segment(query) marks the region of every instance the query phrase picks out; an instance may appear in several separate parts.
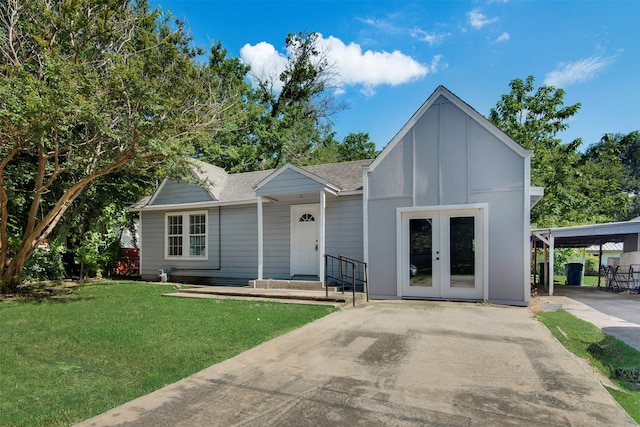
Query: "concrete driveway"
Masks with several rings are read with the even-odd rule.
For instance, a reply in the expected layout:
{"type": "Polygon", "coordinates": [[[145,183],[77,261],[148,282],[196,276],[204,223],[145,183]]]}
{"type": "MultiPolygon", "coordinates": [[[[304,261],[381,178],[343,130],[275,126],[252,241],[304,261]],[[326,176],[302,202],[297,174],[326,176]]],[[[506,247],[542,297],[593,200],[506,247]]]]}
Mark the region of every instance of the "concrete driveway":
{"type": "Polygon", "coordinates": [[[142,397],[80,424],[84,426],[299,426],[520,425],[622,426],[635,424],[610,396],[589,368],[564,349],[541,323],[534,320],[526,308],[502,307],[478,304],[414,301],[372,302],[365,306],[335,313],[146,396],[142,397]]]}

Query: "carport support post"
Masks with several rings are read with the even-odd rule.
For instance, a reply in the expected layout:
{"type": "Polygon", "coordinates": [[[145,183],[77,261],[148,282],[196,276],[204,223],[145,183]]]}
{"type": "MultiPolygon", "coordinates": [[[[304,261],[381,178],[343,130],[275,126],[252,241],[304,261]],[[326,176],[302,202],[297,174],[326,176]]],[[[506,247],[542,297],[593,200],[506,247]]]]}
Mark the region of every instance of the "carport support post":
{"type": "Polygon", "coordinates": [[[602,249],[603,245],[601,242],[599,246],[598,266],[598,273],[597,271],[598,276],[598,280],[597,287],[600,288],[601,286],[601,274],[600,274],[602,267],[602,257],[603,253],[602,249]]]}

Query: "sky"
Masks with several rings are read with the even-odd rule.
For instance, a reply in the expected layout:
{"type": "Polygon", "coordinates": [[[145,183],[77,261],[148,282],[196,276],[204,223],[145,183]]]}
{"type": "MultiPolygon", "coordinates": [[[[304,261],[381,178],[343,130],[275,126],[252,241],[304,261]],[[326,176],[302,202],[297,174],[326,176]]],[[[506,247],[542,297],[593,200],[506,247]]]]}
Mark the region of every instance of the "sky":
{"type": "Polygon", "coordinates": [[[285,41],[288,33],[315,32],[320,34],[324,53],[333,65],[338,81],[334,94],[337,100],[350,106],[332,119],[337,139],[341,140],[349,133],[366,132],[379,148],[385,147],[439,85],[443,85],[486,117],[503,95],[509,93],[510,80],[534,75],[536,86],[549,85],[565,89],[564,105],[581,104],[580,110],[569,122],[569,129],[557,136],[567,143],[582,137],[582,149],[599,140],[606,133],[626,133],[640,129],[640,1],[636,0],[517,0],[455,1],[311,0],[266,1],[254,0],[151,0],[152,5],[171,12],[186,23],[197,46],[208,48],[212,43],[221,42],[231,56],[251,65],[253,72],[272,74],[281,70],[286,58],[285,41]]]}

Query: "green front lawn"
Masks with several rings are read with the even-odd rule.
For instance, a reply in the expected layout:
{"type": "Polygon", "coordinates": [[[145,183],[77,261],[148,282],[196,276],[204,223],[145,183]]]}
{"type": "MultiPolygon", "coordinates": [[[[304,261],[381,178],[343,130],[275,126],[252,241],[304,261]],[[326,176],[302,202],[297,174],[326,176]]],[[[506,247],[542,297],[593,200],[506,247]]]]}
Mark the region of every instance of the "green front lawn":
{"type": "Polygon", "coordinates": [[[578,356],[588,360],[593,366],[597,368],[617,386],[619,390],[607,389],[636,422],[640,423],[640,352],[614,337],[605,334],[597,327],[572,315],[564,310],[553,312],[540,312],[536,315],[549,329],[554,336],[569,350],[578,356]]]}
{"type": "Polygon", "coordinates": [[[335,311],[334,307],[231,300],[166,298],[161,293],[173,292],[172,287],[138,282],[104,282],[79,287],[65,299],[58,301],[30,302],[6,301],[0,303],[0,425],[67,425],[83,420],[169,384],[240,353],[259,344],[335,311]]]}

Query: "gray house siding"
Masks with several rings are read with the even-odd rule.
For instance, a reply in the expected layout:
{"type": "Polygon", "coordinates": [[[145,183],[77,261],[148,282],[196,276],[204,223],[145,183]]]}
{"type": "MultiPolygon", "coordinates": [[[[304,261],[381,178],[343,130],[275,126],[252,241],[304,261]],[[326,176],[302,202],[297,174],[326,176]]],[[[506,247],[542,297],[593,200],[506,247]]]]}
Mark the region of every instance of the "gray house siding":
{"type": "Polygon", "coordinates": [[[507,189],[517,189],[522,190],[524,186],[524,163],[522,158],[507,146],[496,141],[494,136],[474,121],[469,122],[469,131],[472,136],[469,147],[469,158],[474,160],[469,162],[470,188],[470,192],[492,189],[500,190],[507,189]]]}
{"type": "Polygon", "coordinates": [[[525,255],[522,241],[524,212],[522,191],[500,191],[488,193],[479,193],[471,196],[471,202],[479,201],[489,203],[489,257],[488,261],[489,275],[489,300],[497,302],[511,302],[524,301],[524,286],[516,286],[523,281],[522,269],[529,266],[523,266],[525,255]]]}
{"type": "Polygon", "coordinates": [[[141,233],[142,278],[146,280],[158,280],[158,269],[170,270],[170,275],[176,278],[181,277],[244,278],[256,276],[257,272],[257,215],[255,206],[246,206],[213,208],[207,209],[208,221],[208,260],[165,259],[165,212],[155,211],[141,213],[142,220],[141,233]]]}
{"type": "Polygon", "coordinates": [[[290,277],[290,209],[291,203],[266,203],[263,208],[264,218],[264,267],[263,274],[265,278],[285,279],[290,277]]]}
{"type": "Polygon", "coordinates": [[[399,144],[390,151],[385,159],[386,165],[380,169],[376,174],[370,176],[369,183],[370,194],[372,198],[379,198],[405,196],[411,196],[412,192],[413,171],[412,162],[413,156],[411,143],[412,135],[407,135],[400,144],[399,144]]]}
{"type": "Polygon", "coordinates": [[[396,239],[396,209],[400,207],[407,207],[412,205],[412,198],[400,198],[371,200],[368,204],[368,216],[369,261],[368,265],[369,273],[370,297],[375,298],[397,298],[397,273],[396,262],[397,258],[396,239]]]}
{"type": "Polygon", "coordinates": [[[488,298],[495,301],[514,302],[528,301],[523,271],[529,267],[525,263],[525,231],[529,229],[525,180],[527,158],[502,141],[487,129],[488,123],[480,124],[476,119],[443,96],[439,96],[426,110],[415,115],[397,137],[398,139],[368,173],[368,258],[371,275],[370,291],[373,297],[386,298],[398,297],[397,260],[397,209],[408,207],[431,209],[441,206],[464,209],[466,205],[487,205],[484,215],[488,216],[488,229],[483,232],[488,242],[487,264],[488,272],[488,298]]]}
{"type": "Polygon", "coordinates": [[[363,260],[363,233],[362,200],[361,194],[356,196],[347,196],[336,199],[328,198],[326,209],[326,253],[335,256],[344,255],[359,260],[363,260]]]}
{"type": "Polygon", "coordinates": [[[176,201],[183,203],[201,202],[212,201],[212,198],[208,192],[198,185],[179,181],[168,180],[163,183],[162,190],[157,195],[153,201],[152,205],[160,205],[176,203],[176,201]]]}
{"type": "Polygon", "coordinates": [[[281,194],[292,193],[299,193],[309,191],[320,191],[324,186],[320,183],[295,171],[289,169],[284,171],[256,191],[257,195],[281,194]]]}
{"type": "MultiPolygon", "coordinates": [[[[141,213],[142,279],[147,280],[158,280],[158,269],[170,270],[171,280],[199,278],[208,278],[211,283],[222,283],[229,279],[243,281],[257,278],[258,251],[257,228],[257,205],[247,205],[215,207],[207,209],[208,221],[208,260],[189,260],[165,259],[165,211],[147,211],[141,213]]],[[[360,195],[337,198],[328,196],[326,207],[326,253],[349,256],[362,260],[362,199],[360,195]]],[[[263,207],[264,220],[264,277],[286,279],[290,278],[290,210],[292,205],[300,203],[318,203],[317,198],[312,199],[306,198],[301,201],[273,202],[265,203],[263,207]]]]}

